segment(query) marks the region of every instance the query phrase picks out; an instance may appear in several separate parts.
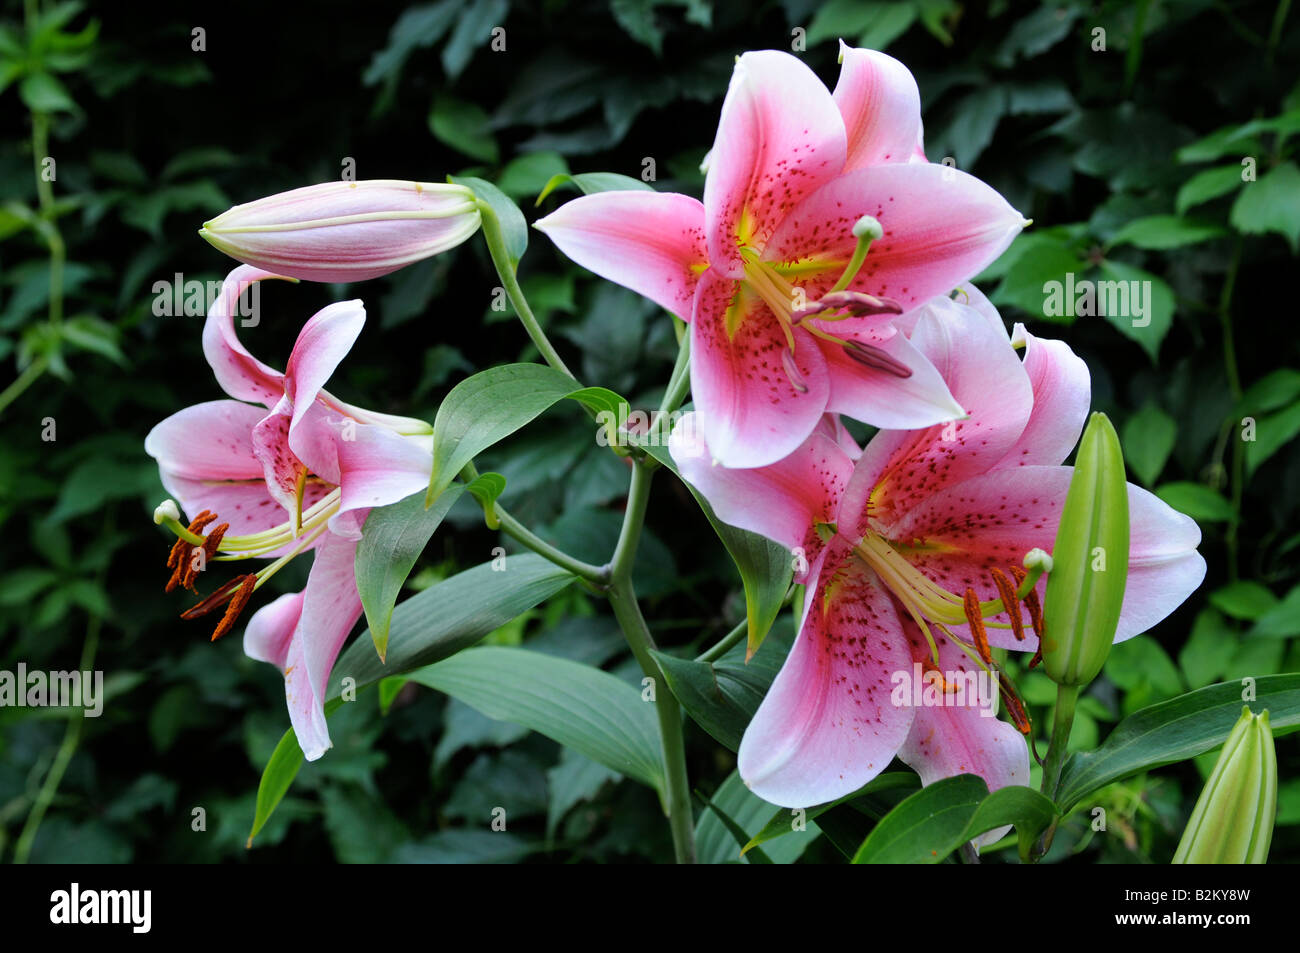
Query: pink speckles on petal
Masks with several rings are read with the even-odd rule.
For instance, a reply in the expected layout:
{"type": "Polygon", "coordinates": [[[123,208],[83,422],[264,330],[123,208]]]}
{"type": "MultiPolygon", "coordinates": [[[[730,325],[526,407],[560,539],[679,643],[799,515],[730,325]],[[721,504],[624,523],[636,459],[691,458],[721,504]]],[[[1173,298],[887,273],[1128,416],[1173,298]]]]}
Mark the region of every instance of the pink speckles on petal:
{"type": "Polygon", "coordinates": [[[908,733],[914,709],[892,704],[893,673],[910,670],[911,656],[892,600],[841,539],[834,540],[812,570],[817,583],[807,599],[804,617],[794,648],[747,729],[737,756],[741,777],[757,795],[780,806],[801,807],[833,800],[862,786],[887,765],[908,733]]]}
{"type": "Polygon", "coordinates": [[[810,194],[842,172],[846,154],[844,122],[829,91],[811,70],[793,55],[774,51],[746,52],[737,63],[723,108],[705,187],[708,244],[712,265],[735,278],[741,272],[738,239],[760,249],[785,216],[810,194]]]}
{"type": "Polygon", "coordinates": [[[692,327],[691,383],[701,431],[715,459],[726,466],[749,467],[769,465],[785,457],[809,436],[825,410],[830,389],[824,359],[813,337],[796,328],[794,361],[807,390],[796,389],[785,369],[782,354],[788,344],[776,317],[759,298],[739,294],[736,283],[710,271],[701,280],[692,327]],[[731,319],[735,335],[728,334],[729,310],[731,319]]]}

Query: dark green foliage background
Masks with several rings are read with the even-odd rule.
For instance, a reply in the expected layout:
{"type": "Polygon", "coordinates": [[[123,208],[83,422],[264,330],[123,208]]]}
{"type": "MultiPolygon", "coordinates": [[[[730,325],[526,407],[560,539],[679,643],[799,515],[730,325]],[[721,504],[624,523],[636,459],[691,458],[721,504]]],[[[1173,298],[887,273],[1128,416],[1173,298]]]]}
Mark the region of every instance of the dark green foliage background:
{"type": "MultiPolygon", "coordinates": [[[[252,851],[244,849],[258,776],[287,723],[280,675],[243,657],[237,635],[211,646],[206,625],[179,621],[184,599],[162,595],[167,540],[149,519],[163,492],[141,442],[151,425],[184,405],[221,396],[199,349],[200,317],[155,317],[151,287],[160,279],[219,279],[231,265],[194,235],[200,222],[232,204],[338,176],[350,156],[358,178],[438,179],[463,171],[496,181],[533,216],[532,200],[554,171],[641,173],[653,159],[657,189],[696,192],[734,56],[749,48],[790,48],[795,28],[806,31],[805,61],[833,85],[837,38],[886,48],[913,68],[922,90],[927,152],[987,179],[1036,224],[980,282],[1011,319],[1069,341],[1093,370],[1095,405],[1119,424],[1133,478],[1199,519],[1210,572],[1203,590],[1152,633],[1119,647],[1081,705],[1075,743],[1091,747],[1122,714],[1214,681],[1300,670],[1300,503],[1300,365],[1290,303],[1300,225],[1295,133],[1300,131],[1300,24],[1268,2],[1016,3],[662,0],[444,0],[431,4],[101,4],[71,11],[60,31],[82,37],[41,62],[25,54],[24,3],[6,3],[0,57],[0,387],[37,359],[49,369],[0,416],[0,668],[75,669],[89,636],[113,694],[102,717],[78,723],[57,710],[0,708],[0,859],[12,860],[35,803],[47,803],[29,860],[280,862],[417,860],[644,861],[672,856],[658,803],[644,787],[582,772],[552,743],[411,685],[382,716],[371,692],[332,719],[336,749],[305,770],[252,851]],[[1051,320],[1041,312],[1043,282],[1095,270],[1151,279],[1168,304],[1140,331],[1096,317],[1051,320]],[[31,108],[50,113],[58,228],[67,244],[65,335],[47,325],[47,244],[12,203],[36,209],[31,108]],[[1257,182],[1220,174],[1221,194],[1191,205],[1183,186],[1206,169],[1236,166],[1254,157],[1257,182]],[[1181,149],[1221,129],[1254,123],[1219,148],[1181,149]],[[487,833],[491,809],[506,806],[510,833],[487,833]],[[488,49],[496,25],[506,28],[506,51],[488,49]],[[206,51],[192,50],[192,28],[206,30],[206,51]],[[53,71],[58,88],[22,77],[53,71]],[[206,811],[206,831],[191,829],[195,808],[206,811]]],[[[264,288],[262,324],[242,336],[258,357],[281,367],[302,320],[342,294],[366,299],[369,326],[330,389],[353,403],[432,419],[441,396],[470,370],[534,356],[514,319],[490,307],[496,279],[477,240],[438,260],[350,289],[305,285],[264,288]]],[[[529,297],[585,383],[616,389],[644,408],[659,398],[675,352],[670,322],[649,304],[566,263],[536,232],[521,271],[529,297]]],[[[520,519],[587,559],[604,561],[616,536],[627,474],[574,408],[557,408],[483,462],[509,478],[503,500],[520,519]]],[[[638,584],[657,638],[668,648],[697,651],[723,635],[744,613],[737,576],[686,491],[665,473],[655,487],[638,584]]],[[[1214,755],[1106,789],[1107,834],[1092,834],[1084,811],[1062,829],[1052,860],[1167,862],[1214,755]]],[[[574,590],[490,636],[602,665],[636,683],[640,677],[602,604],[574,590]]],[[[463,501],[411,577],[416,588],[487,559],[499,541],[463,501]]],[[[1282,785],[1273,861],[1300,855],[1300,756],[1292,737],[1278,742],[1282,785]]],[[[688,737],[692,784],[712,793],[735,765],[732,757],[692,724],[688,737]]],[[[1043,675],[1018,678],[1042,733],[1054,693],[1043,675]]],[[[295,565],[275,580],[282,592],[301,584],[307,566],[295,565]]],[[[820,839],[804,859],[838,858],[820,839]]]]}

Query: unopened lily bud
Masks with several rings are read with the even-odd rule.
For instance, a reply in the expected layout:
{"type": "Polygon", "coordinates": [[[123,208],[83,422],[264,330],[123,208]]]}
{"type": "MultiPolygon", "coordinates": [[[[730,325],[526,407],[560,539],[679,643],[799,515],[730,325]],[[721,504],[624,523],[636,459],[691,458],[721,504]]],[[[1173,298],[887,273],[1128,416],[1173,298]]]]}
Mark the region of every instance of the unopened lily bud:
{"type": "Polygon", "coordinates": [[[1172,863],[1261,864],[1266,863],[1275,820],[1277,796],[1277,768],[1275,747],[1267,710],[1256,716],[1244,706],[1241,717],[1232,730],[1198,800],[1173,858],[1172,863]]]}
{"type": "Polygon", "coordinates": [[[1059,685],[1084,686],[1096,676],[1108,657],[1117,627],[1126,587],[1130,535],[1127,484],[1120,443],[1114,429],[1105,414],[1093,413],[1083,435],[1055,541],[1044,599],[1044,632],[1041,639],[1042,669],[1059,685]]]}
{"type": "Polygon", "coordinates": [[[480,228],[480,215],[474,194],[466,186],[392,180],[329,182],[288,191],[233,207],[205,224],[199,234],[220,251],[240,261],[283,276],[319,282],[350,282],[375,278],[457,246],[480,228]]]}

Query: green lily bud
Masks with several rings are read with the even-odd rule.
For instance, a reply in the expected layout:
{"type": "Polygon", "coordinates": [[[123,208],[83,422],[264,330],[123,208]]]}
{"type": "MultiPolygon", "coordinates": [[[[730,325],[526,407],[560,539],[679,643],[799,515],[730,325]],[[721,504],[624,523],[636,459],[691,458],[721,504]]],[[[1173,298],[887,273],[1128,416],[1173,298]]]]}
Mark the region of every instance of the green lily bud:
{"type": "Polygon", "coordinates": [[[1255,716],[1246,705],[1241,716],[1229,735],[1211,774],[1198,800],[1173,858],[1172,863],[1261,864],[1266,862],[1275,820],[1277,796],[1277,763],[1268,710],[1255,716]]]}
{"type": "Polygon", "coordinates": [[[1127,485],[1122,454],[1117,434],[1105,414],[1093,413],[1083,434],[1055,542],[1044,600],[1044,630],[1041,640],[1043,670],[1059,685],[1084,686],[1098,674],[1108,656],[1117,627],[1126,587],[1130,537],[1127,485]]]}

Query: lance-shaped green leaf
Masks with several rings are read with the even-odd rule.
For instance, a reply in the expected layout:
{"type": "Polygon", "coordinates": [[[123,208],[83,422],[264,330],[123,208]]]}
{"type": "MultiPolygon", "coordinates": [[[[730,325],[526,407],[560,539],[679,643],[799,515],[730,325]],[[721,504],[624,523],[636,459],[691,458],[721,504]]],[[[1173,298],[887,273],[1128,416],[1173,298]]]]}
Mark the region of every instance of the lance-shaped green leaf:
{"type": "MultiPolygon", "coordinates": [[[[919,777],[911,771],[888,771],[878,776],[858,790],[832,802],[803,809],[779,809],[764,827],[745,844],[742,850],[742,855],[755,846],[763,844],[799,829],[796,821],[804,822],[811,821],[838,807],[888,791],[911,791],[919,786],[919,777]]],[[[881,811],[879,816],[883,816],[888,811],[881,811]]]]}
{"type": "Polygon", "coordinates": [[[1232,730],[1196,804],[1171,863],[1240,864],[1264,864],[1267,860],[1276,814],[1278,787],[1276,753],[1267,710],[1256,716],[1247,705],[1232,730]]]}
{"type": "Polygon", "coordinates": [[[1083,435],[1057,533],[1044,601],[1045,630],[1041,643],[1043,670],[1058,684],[1078,686],[1088,684],[1101,669],[1109,654],[1117,627],[1125,591],[1129,556],[1129,520],[1126,476],[1118,437],[1105,414],[1093,413],[1083,435]]]}
{"type": "MultiPolygon", "coordinates": [[[[327,717],[342,704],[343,679],[350,679],[349,687],[359,690],[386,677],[400,675],[442,660],[478,641],[487,634],[568,586],[577,577],[533,553],[509,556],[503,572],[488,562],[435,584],[403,602],[392,612],[386,661],[378,660],[369,637],[361,636],[341,655],[334,667],[325,708],[327,717]]],[[[292,728],[285,733],[264,769],[257,796],[256,816],[249,841],[261,830],[288,790],[304,759],[292,728]]]]}
{"type": "Polygon", "coordinates": [[[663,791],[663,764],[653,704],[642,700],[641,693],[624,681],[598,668],[520,648],[484,646],[412,672],[409,679],[453,696],[491,718],[522,725],[575,750],[594,761],[659,790],[663,791]]]}
{"type": "Polygon", "coordinates": [[[713,663],[678,658],[663,652],[653,652],[674,694],[691,717],[713,737],[732,751],[737,751],[744,731],[785,660],[792,641],[791,637],[772,636],[747,664],[744,646],[737,645],[713,663]]]}
{"type": "Polygon", "coordinates": [[[520,429],[563,398],[570,397],[599,411],[622,398],[603,388],[575,388],[573,379],[549,367],[529,362],[493,367],[469,377],[451,390],[440,406],[434,421],[432,472],[426,505],[442,494],[474,456],[520,429]]]}
{"type": "Polygon", "coordinates": [[[473,567],[438,583],[403,601],[392,613],[386,661],[380,661],[367,638],[354,640],[334,665],[327,697],[339,697],[345,677],[358,689],[388,676],[400,675],[451,656],[568,586],[577,577],[538,555],[529,552],[473,567]]]}
{"type": "Polygon", "coordinates": [[[1072,755],[1063,769],[1057,800],[1065,811],[1092,792],[1108,784],[1145,770],[1193,758],[1224,743],[1245,698],[1261,710],[1268,709],[1273,733],[1277,735],[1300,728],[1300,674],[1289,673],[1212,685],[1140,710],[1121,721],[1097,749],[1072,755]]]}
{"type": "Polygon", "coordinates": [[[453,486],[436,500],[432,506],[426,509],[422,498],[417,494],[396,503],[372,510],[367,518],[356,553],[355,570],[357,586],[374,646],[381,662],[386,657],[390,623],[396,601],[410,572],[432,535],[461,494],[463,487],[453,486]]]}
{"type": "Polygon", "coordinates": [[[989,831],[1012,824],[1036,835],[1045,829],[1055,816],[1055,808],[1050,799],[1030,788],[1019,786],[1004,787],[990,793],[984,780],[976,775],[964,774],[935,782],[904,800],[880,822],[862,844],[852,863],[938,863],[963,844],[989,831]]]}
{"type": "Polygon", "coordinates": [[[546,184],[538,196],[535,204],[539,206],[555,189],[569,185],[574,185],[587,195],[610,191],[630,191],[634,190],[653,191],[653,187],[642,180],[616,173],[583,173],[579,174],[557,173],[546,184]]]}

